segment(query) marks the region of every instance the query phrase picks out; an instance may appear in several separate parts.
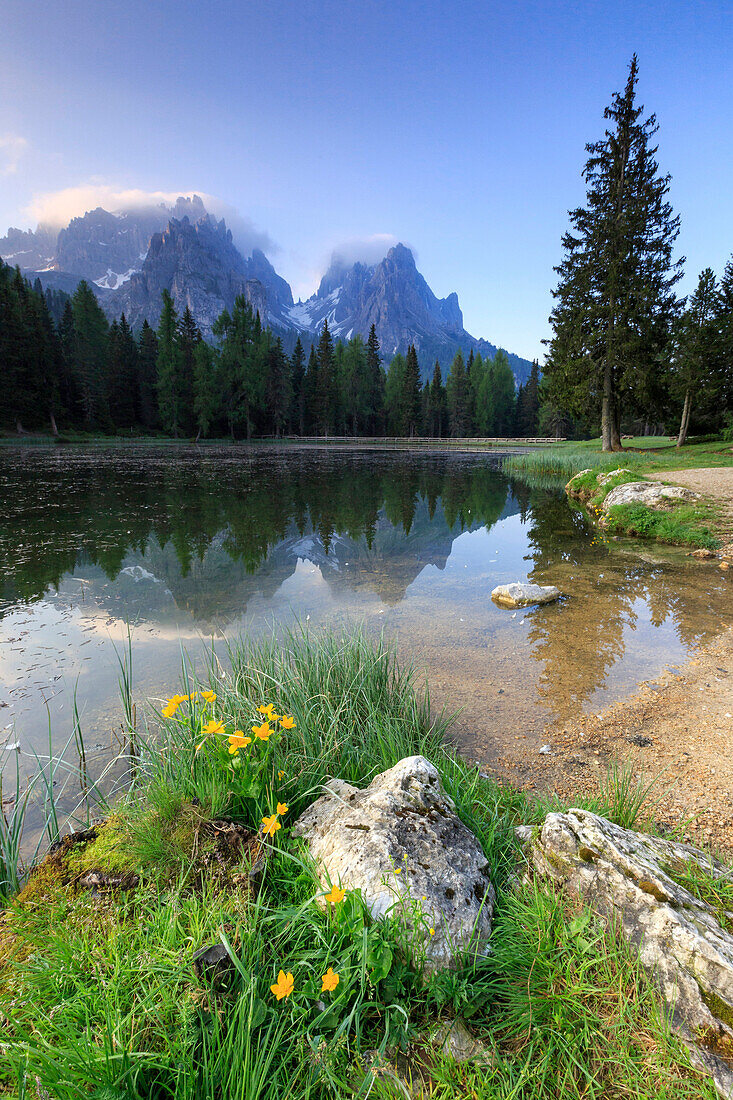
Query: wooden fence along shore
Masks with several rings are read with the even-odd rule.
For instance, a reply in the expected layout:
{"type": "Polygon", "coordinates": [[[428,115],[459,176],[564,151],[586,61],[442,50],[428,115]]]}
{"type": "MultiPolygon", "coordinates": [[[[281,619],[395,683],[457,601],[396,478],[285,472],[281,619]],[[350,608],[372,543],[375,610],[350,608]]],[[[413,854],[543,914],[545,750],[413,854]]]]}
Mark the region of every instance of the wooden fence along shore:
{"type": "Polygon", "coordinates": [[[454,438],[418,437],[375,437],[322,435],[312,436],[287,435],[280,437],[282,441],[297,443],[338,444],[368,444],[422,446],[464,446],[468,445],[495,446],[538,444],[549,445],[566,441],[565,437],[468,437],[454,438]]]}

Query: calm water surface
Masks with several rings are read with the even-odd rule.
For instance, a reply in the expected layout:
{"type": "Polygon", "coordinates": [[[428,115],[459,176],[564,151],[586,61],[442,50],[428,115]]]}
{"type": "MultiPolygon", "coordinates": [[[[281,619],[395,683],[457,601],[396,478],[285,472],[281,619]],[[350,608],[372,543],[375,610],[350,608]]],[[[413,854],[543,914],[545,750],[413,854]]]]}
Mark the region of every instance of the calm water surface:
{"type": "Polygon", "coordinates": [[[729,587],[716,570],[702,567],[678,551],[593,541],[595,532],[558,489],[535,489],[501,475],[494,455],[329,450],[5,447],[0,450],[0,763],[7,763],[11,744],[44,752],[50,719],[56,749],[70,737],[75,684],[87,745],[103,757],[120,725],[116,656],[132,624],[135,698],[160,698],[177,689],[182,646],[195,660],[224,637],[304,620],[312,626],[361,624],[396,640],[399,651],[427,669],[435,701],[462,708],[457,737],[467,754],[488,760],[517,736],[538,747],[547,724],[590,708],[599,709],[684,656],[731,621],[729,587]],[[558,585],[569,597],[556,605],[514,613],[495,607],[489,593],[499,583],[524,579],[558,585]]]}

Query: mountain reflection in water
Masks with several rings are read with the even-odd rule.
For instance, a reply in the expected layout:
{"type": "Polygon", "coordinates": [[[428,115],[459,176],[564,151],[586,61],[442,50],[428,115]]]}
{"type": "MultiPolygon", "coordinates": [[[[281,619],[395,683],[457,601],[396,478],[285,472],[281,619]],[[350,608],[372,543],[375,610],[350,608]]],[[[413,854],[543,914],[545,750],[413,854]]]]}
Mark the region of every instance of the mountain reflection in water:
{"type": "Polygon", "coordinates": [[[303,621],[340,627],[361,623],[395,638],[400,653],[427,667],[435,701],[465,708],[456,729],[460,744],[474,755],[491,756],[509,737],[537,737],[547,721],[608,703],[727,624],[730,604],[724,579],[673,550],[596,544],[585,516],[570,507],[559,489],[537,489],[503,477],[494,456],[317,449],[128,447],[122,448],[3,448],[0,452],[0,699],[4,739],[39,746],[47,734],[46,700],[61,744],[70,733],[70,699],[78,676],[85,734],[103,749],[119,716],[115,649],[132,623],[137,697],[160,697],[177,685],[181,643],[195,657],[205,638],[303,621]],[[497,609],[489,598],[495,584],[524,579],[557,585],[570,596],[560,604],[513,614],[497,609]]]}

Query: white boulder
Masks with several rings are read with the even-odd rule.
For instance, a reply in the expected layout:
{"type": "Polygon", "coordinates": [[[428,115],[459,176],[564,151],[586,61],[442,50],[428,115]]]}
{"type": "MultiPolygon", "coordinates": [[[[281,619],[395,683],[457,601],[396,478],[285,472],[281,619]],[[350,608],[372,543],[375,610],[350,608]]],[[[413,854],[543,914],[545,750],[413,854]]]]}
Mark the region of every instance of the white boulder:
{"type": "Polygon", "coordinates": [[[719,1053],[733,1042],[733,935],[722,925],[715,910],[680,884],[686,873],[733,882],[733,873],[696,848],[624,829],[588,811],[572,809],[565,813],[549,813],[540,829],[523,827],[516,831],[523,842],[530,869],[540,876],[581,895],[596,911],[620,928],[626,938],[638,951],[640,961],[657,983],[670,1009],[673,1026],[690,1049],[694,1064],[712,1074],[718,1091],[725,1097],[733,1096],[733,1065],[719,1053]]]}
{"type": "Polygon", "coordinates": [[[334,884],[346,890],[359,890],[373,917],[397,916],[408,931],[407,939],[414,963],[427,974],[450,965],[457,954],[469,950],[484,953],[490,933],[495,893],[489,877],[489,866],[476,836],[458,819],[453,801],[445,794],[436,767],[422,756],[412,756],[377,776],[365,790],[335,778],[325,785],[325,793],[303,813],[293,827],[293,835],[303,837],[318,868],[325,891],[334,884]]]}
{"type": "Polygon", "coordinates": [[[677,504],[694,502],[700,496],[691,490],[681,486],[668,486],[653,482],[640,481],[624,483],[611,490],[604,500],[602,507],[604,512],[617,505],[636,504],[642,504],[653,510],[664,510],[670,508],[677,504]]]}
{"type": "Polygon", "coordinates": [[[546,604],[558,599],[561,594],[559,589],[553,586],[541,586],[537,584],[529,583],[514,582],[509,584],[497,586],[491,593],[492,600],[500,606],[509,609],[513,609],[535,604],[546,604]]]}

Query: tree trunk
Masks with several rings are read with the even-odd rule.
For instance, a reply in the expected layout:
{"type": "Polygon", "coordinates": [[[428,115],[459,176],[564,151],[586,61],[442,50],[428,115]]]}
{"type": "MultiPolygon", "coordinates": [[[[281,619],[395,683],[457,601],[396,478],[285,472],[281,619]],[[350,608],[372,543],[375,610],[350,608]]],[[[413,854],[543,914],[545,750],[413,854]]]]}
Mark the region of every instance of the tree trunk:
{"type": "Polygon", "coordinates": [[[614,452],[624,450],[621,442],[620,419],[620,411],[618,407],[618,403],[614,400],[613,422],[612,433],[612,448],[614,452]]]}
{"type": "Polygon", "coordinates": [[[50,411],[49,414],[51,430],[53,436],[57,438],[59,434],[53,411],[50,411]]]}
{"type": "Polygon", "coordinates": [[[687,438],[691,408],[691,393],[689,387],[686,392],[678,437],[676,445],[678,449],[685,444],[687,438]]]}
{"type": "Polygon", "coordinates": [[[615,416],[612,371],[610,364],[606,362],[604,373],[604,381],[602,399],[602,421],[601,425],[602,445],[603,452],[610,452],[614,450],[613,441],[615,422],[615,416]]]}

